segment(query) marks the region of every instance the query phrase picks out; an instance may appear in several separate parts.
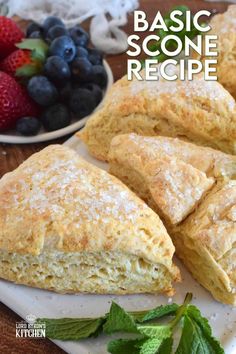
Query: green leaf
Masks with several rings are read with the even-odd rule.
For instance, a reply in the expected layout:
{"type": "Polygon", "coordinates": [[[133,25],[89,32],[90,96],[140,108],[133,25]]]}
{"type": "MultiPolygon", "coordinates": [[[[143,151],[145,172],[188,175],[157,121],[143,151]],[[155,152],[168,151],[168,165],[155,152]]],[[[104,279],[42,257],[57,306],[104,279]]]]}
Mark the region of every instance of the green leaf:
{"type": "Polygon", "coordinates": [[[209,336],[208,332],[209,328],[207,328],[205,320],[202,327],[192,318],[187,314],[185,314],[184,319],[184,324],[182,333],[180,341],[177,349],[176,354],[184,354],[188,353],[195,354],[223,354],[224,352],[219,343],[216,339],[211,336],[209,336]],[[207,332],[204,331],[207,330],[207,332]]]}
{"type": "Polygon", "coordinates": [[[119,340],[114,340],[109,342],[107,347],[107,351],[110,353],[115,354],[125,354],[123,353],[132,354],[138,354],[140,353],[140,349],[139,349],[146,340],[140,339],[129,340],[125,339],[117,339],[119,340]]]}
{"type": "Polygon", "coordinates": [[[220,343],[212,334],[212,330],[207,319],[203,317],[200,311],[196,306],[192,305],[188,305],[187,311],[187,315],[198,325],[206,339],[213,353],[224,353],[224,351],[220,344],[220,343]]]}
{"type": "Polygon", "coordinates": [[[18,77],[31,77],[38,74],[41,71],[40,66],[35,63],[31,63],[33,64],[28,64],[24,65],[21,67],[17,69],[15,75],[18,77]]]}
{"type": "Polygon", "coordinates": [[[149,339],[144,339],[124,340],[122,339],[116,340],[109,342],[107,349],[109,353],[116,354],[156,354],[161,346],[162,342],[163,341],[157,338],[147,338],[149,339]]]}
{"type": "Polygon", "coordinates": [[[131,312],[132,315],[136,321],[141,323],[152,320],[161,318],[168,315],[175,315],[179,307],[180,306],[174,303],[173,304],[163,305],[157,307],[151,310],[139,312],[131,312]]]}
{"type": "Polygon", "coordinates": [[[105,318],[91,319],[75,319],[71,318],[53,319],[39,318],[41,319],[37,319],[37,323],[46,323],[46,336],[52,339],[69,340],[79,340],[83,338],[88,338],[92,336],[96,336],[100,331],[104,322],[105,322],[105,318]]]}
{"type": "Polygon", "coordinates": [[[170,337],[162,341],[162,343],[157,353],[158,354],[170,354],[172,353],[173,339],[174,338],[170,337]]]}
{"type": "Polygon", "coordinates": [[[138,333],[136,324],[132,316],[129,314],[122,308],[117,304],[113,301],[105,323],[103,327],[104,332],[108,334],[116,332],[138,333]]]}
{"type": "Polygon", "coordinates": [[[158,339],[165,339],[171,336],[171,330],[169,326],[170,325],[160,325],[152,324],[148,325],[144,324],[146,325],[138,325],[138,331],[143,335],[152,338],[158,337],[158,339]]]}
{"type": "Polygon", "coordinates": [[[48,46],[46,42],[41,39],[26,39],[21,42],[17,44],[16,45],[17,48],[31,50],[32,53],[31,54],[33,59],[41,60],[42,61],[46,60],[47,55],[48,51],[48,46]]]}
{"type": "Polygon", "coordinates": [[[143,343],[143,344],[140,349],[140,354],[156,354],[158,351],[162,343],[162,340],[158,338],[151,338],[147,340],[143,343]]]}

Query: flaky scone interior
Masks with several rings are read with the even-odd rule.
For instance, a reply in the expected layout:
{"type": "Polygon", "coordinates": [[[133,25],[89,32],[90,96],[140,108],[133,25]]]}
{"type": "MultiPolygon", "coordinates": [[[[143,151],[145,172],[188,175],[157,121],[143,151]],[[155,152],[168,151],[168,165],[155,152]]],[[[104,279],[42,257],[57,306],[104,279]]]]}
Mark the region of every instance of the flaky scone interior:
{"type": "Polygon", "coordinates": [[[1,277],[19,283],[55,291],[61,293],[72,293],[77,292],[88,293],[111,294],[155,293],[165,293],[169,295],[173,295],[173,290],[171,284],[174,276],[177,276],[177,271],[174,271],[174,266],[171,272],[162,264],[149,262],[148,260],[128,253],[119,252],[70,252],[66,253],[57,251],[46,251],[36,257],[32,255],[23,255],[14,253],[0,252],[1,277]]]}

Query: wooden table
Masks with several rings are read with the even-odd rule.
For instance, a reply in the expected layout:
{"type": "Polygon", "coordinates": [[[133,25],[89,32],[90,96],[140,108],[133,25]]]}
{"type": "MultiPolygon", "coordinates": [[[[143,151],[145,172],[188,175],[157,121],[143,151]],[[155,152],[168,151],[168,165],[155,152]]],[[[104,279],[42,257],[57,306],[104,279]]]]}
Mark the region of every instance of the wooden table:
{"type": "MultiPolygon", "coordinates": [[[[65,352],[59,348],[47,339],[23,339],[15,338],[15,323],[19,320],[18,316],[4,305],[0,303],[0,352],[6,354],[19,354],[23,353],[32,354],[45,354],[49,353],[58,354],[65,352]]],[[[70,137],[67,136],[57,140],[44,143],[28,145],[20,145],[0,144],[0,177],[4,174],[14,169],[28,157],[32,154],[40,150],[49,144],[58,143],[62,143],[70,137]]],[[[174,6],[184,4],[190,7],[195,12],[201,9],[207,9],[221,12],[225,11],[228,5],[227,3],[208,3],[202,0],[140,0],[140,8],[146,12],[147,16],[150,21],[154,18],[156,11],[160,10],[163,14],[168,11],[174,6]]],[[[117,80],[125,74],[126,70],[126,60],[127,58],[125,54],[106,57],[113,71],[115,80],[117,80]]],[[[133,33],[133,16],[130,14],[128,23],[125,28],[126,32],[130,34],[133,33]]]]}

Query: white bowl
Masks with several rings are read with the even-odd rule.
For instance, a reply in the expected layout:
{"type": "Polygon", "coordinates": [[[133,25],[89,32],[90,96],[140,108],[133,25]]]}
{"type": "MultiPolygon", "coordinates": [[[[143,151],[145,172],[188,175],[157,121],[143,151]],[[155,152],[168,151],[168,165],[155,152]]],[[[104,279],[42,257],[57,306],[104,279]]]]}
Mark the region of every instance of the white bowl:
{"type": "MultiPolygon", "coordinates": [[[[27,137],[19,135],[16,131],[12,130],[6,133],[0,134],[0,143],[6,143],[23,144],[40,142],[47,141],[61,137],[67,135],[76,131],[83,127],[91,115],[89,115],[78,121],[74,122],[68,126],[64,128],[50,132],[46,132],[42,129],[36,136],[27,137]]],[[[97,111],[100,108],[107,93],[107,92],[113,83],[113,76],[112,71],[108,63],[104,59],[103,63],[108,76],[108,82],[106,90],[103,99],[100,103],[96,108],[97,111]]]]}

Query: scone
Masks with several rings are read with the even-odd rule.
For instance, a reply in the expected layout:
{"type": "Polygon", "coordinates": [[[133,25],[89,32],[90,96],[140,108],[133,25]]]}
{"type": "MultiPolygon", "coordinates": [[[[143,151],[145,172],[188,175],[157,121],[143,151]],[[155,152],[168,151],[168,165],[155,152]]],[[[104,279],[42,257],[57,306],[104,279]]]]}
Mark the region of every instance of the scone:
{"type": "Polygon", "coordinates": [[[196,280],[211,292],[214,297],[219,301],[236,306],[236,210],[236,181],[232,180],[224,183],[219,183],[201,204],[197,210],[181,225],[172,232],[172,236],[176,249],[178,255],[193,275],[196,280]]]}
{"type": "Polygon", "coordinates": [[[159,217],[141,200],[116,178],[83,160],[71,149],[58,145],[51,145],[28,159],[14,171],[5,175],[0,182],[0,277],[17,283],[56,291],[62,293],[78,292],[123,294],[132,293],[173,293],[172,282],[179,279],[179,271],[172,262],[174,247],[159,217]]]}
{"type": "MultiPolygon", "coordinates": [[[[211,30],[205,34],[208,35],[218,35],[217,44],[217,50],[218,54],[217,59],[217,74],[219,82],[230,92],[232,96],[236,99],[236,55],[235,57],[236,49],[236,5],[230,5],[225,13],[215,15],[210,22],[211,30]]],[[[203,56],[205,55],[200,56],[194,51],[193,55],[196,59],[200,59],[204,62],[205,59],[216,59],[216,57],[203,56]]]]}
{"type": "Polygon", "coordinates": [[[141,137],[134,134],[124,135],[115,137],[112,141],[109,156],[110,172],[116,176],[133,190],[144,200],[163,218],[168,225],[176,225],[185,219],[196,207],[205,194],[212,188],[215,181],[212,177],[207,177],[205,173],[178,158],[178,155],[172,156],[166,154],[157,147],[155,148],[145,145],[145,141],[155,140],[163,147],[167,147],[164,140],[175,141],[173,138],[155,138],[141,137]]]}
{"type": "MultiPolygon", "coordinates": [[[[86,143],[91,154],[102,160],[106,160],[112,138],[117,135],[134,132],[141,135],[177,137],[194,142],[199,145],[209,146],[232,154],[236,154],[236,109],[234,98],[217,82],[205,81],[203,75],[196,75],[193,81],[167,81],[162,78],[157,81],[139,81],[135,79],[128,81],[126,76],[114,84],[109,93],[102,109],[96,112],[88,121],[84,129],[76,134],[86,143]]],[[[177,73],[179,69],[169,64],[168,69],[172,74],[177,73]]]]}
{"type": "Polygon", "coordinates": [[[110,171],[124,182],[153,208],[162,218],[166,227],[174,242],[177,254],[183,261],[196,279],[211,292],[217,300],[230,304],[236,305],[236,253],[234,247],[236,243],[236,180],[230,180],[236,173],[235,156],[227,155],[209,148],[196,146],[177,139],[161,137],[143,137],[132,134],[128,134],[115,137],[112,141],[109,155],[110,171]]]}
{"type": "Polygon", "coordinates": [[[232,179],[236,178],[236,156],[234,155],[226,154],[218,150],[212,149],[213,148],[199,146],[182,140],[183,139],[165,137],[161,136],[155,137],[151,137],[141,136],[134,133],[129,134],[125,134],[117,136],[112,140],[109,153],[109,163],[113,165],[113,159],[123,164],[124,159],[129,159],[131,164],[137,158],[143,161],[151,161],[161,157],[167,157],[180,160],[188,164],[205,173],[208,177],[221,178],[227,177],[232,179]]]}

